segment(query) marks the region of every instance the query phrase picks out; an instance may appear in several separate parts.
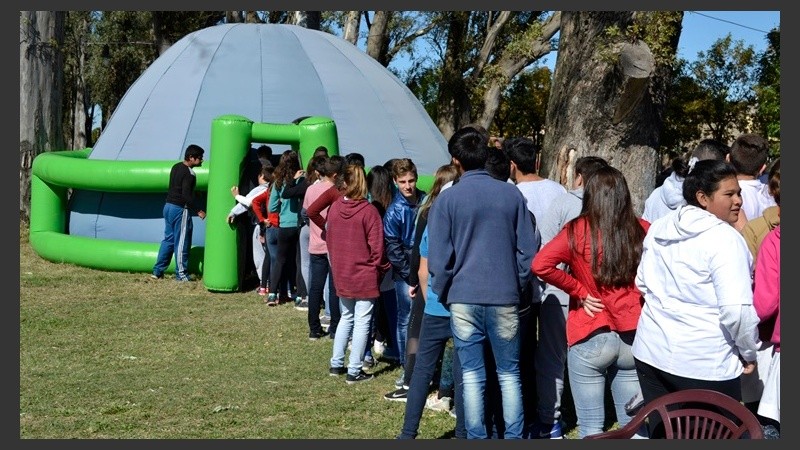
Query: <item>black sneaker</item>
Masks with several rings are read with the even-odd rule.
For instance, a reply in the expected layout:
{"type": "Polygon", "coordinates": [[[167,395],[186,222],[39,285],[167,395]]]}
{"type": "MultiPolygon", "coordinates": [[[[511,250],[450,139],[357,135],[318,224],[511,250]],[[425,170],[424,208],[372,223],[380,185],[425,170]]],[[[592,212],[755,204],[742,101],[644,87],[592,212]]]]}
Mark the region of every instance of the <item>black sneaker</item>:
{"type": "Polygon", "coordinates": [[[324,337],[328,334],[323,331],[318,331],[320,332],[311,332],[309,335],[309,340],[314,341],[316,341],[323,337],[324,337]]]}
{"type": "Polygon", "coordinates": [[[374,374],[368,374],[361,369],[358,374],[355,376],[347,374],[346,379],[346,384],[350,385],[371,380],[374,378],[374,374]]]}
{"type": "Polygon", "coordinates": [[[408,393],[409,390],[407,386],[402,386],[395,390],[384,395],[384,398],[391,401],[395,401],[406,402],[408,393]]]}
{"type": "Polygon", "coordinates": [[[332,376],[336,376],[343,375],[347,373],[347,368],[343,367],[330,367],[329,371],[329,375],[332,376]]]}

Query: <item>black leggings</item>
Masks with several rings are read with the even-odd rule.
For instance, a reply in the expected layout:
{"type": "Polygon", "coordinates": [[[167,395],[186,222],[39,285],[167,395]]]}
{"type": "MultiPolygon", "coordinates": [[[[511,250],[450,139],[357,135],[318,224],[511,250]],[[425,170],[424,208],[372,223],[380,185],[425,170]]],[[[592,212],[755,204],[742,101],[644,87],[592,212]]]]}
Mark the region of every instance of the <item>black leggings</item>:
{"type": "MultiPolygon", "coordinates": [[[[270,273],[270,289],[279,286],[281,278],[292,279],[296,277],[297,281],[297,290],[296,295],[302,297],[307,297],[306,287],[301,275],[298,249],[299,241],[299,228],[295,227],[279,227],[278,231],[277,254],[275,264],[270,273]]],[[[275,293],[279,292],[276,288],[275,293]]]]}

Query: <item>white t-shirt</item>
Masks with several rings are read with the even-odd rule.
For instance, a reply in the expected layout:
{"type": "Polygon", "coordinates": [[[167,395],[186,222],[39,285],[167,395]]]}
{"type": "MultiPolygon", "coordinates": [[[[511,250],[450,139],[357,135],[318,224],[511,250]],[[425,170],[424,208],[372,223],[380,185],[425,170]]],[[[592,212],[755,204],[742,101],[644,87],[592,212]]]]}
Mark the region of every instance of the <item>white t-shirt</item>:
{"type": "Polygon", "coordinates": [[[745,213],[748,221],[755,219],[761,216],[764,210],[768,207],[777,205],[774,199],[770,194],[768,186],[758,179],[751,180],[737,180],[741,189],[742,203],[742,209],[745,213]]]}

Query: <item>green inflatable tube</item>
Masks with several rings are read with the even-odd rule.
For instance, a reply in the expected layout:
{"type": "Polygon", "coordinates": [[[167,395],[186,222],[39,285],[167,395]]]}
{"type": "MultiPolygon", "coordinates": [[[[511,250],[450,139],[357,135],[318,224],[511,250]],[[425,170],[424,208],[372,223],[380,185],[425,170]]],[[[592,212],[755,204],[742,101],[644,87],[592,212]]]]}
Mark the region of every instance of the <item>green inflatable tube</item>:
{"type": "MultiPolygon", "coordinates": [[[[141,272],[150,272],[157,256],[159,244],[88,238],[66,234],[67,201],[69,188],[114,192],[167,192],[170,168],[176,161],[132,161],[88,160],[91,149],[49,152],[38,155],[33,161],[31,190],[30,242],[37,254],[48,260],[107,270],[141,272]]],[[[234,202],[229,187],[238,184],[246,151],[253,142],[289,144],[299,152],[302,161],[307,161],[319,145],[327,146],[330,154],[338,154],[338,140],[334,121],[324,117],[309,117],[297,124],[273,124],[255,123],[241,116],[227,115],[213,120],[211,132],[211,153],[216,156],[208,160],[208,167],[197,168],[197,190],[208,191],[205,248],[194,246],[190,252],[190,272],[203,274],[204,286],[211,291],[226,292],[239,290],[239,278],[237,233],[226,221],[227,214],[234,202]]],[[[168,270],[174,271],[174,261],[168,270]]]]}

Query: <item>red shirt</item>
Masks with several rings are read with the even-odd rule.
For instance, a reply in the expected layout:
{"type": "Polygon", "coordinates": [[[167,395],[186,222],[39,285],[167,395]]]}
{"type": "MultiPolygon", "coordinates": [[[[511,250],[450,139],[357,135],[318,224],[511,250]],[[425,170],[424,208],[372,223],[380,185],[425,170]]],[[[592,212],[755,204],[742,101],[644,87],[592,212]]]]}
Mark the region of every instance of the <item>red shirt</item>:
{"type": "Polygon", "coordinates": [[[271,227],[279,227],[279,212],[268,212],[266,219],[263,212],[267,211],[267,206],[269,202],[270,193],[272,186],[260,194],[252,199],[251,207],[259,223],[266,221],[268,221],[271,227]]]}
{"type": "MultiPolygon", "coordinates": [[[[559,288],[571,296],[567,321],[567,340],[569,347],[584,339],[596,330],[605,327],[611,330],[621,332],[635,330],[637,325],[643,302],[643,298],[634,281],[623,287],[609,287],[597,285],[592,274],[591,263],[591,242],[587,239],[588,225],[584,218],[577,218],[575,224],[575,233],[576,247],[583,250],[581,253],[573,252],[569,245],[568,227],[564,227],[557,236],[538,251],[531,264],[531,270],[545,282],[559,288]],[[595,313],[595,317],[590,317],[580,305],[580,299],[584,299],[589,294],[600,299],[605,307],[600,313],[595,313]],[[557,266],[561,263],[568,265],[571,272],[563,271],[557,266]]],[[[650,223],[639,218],[640,223],[646,232],[650,223]]],[[[601,248],[598,256],[603,257],[601,248]]]]}

